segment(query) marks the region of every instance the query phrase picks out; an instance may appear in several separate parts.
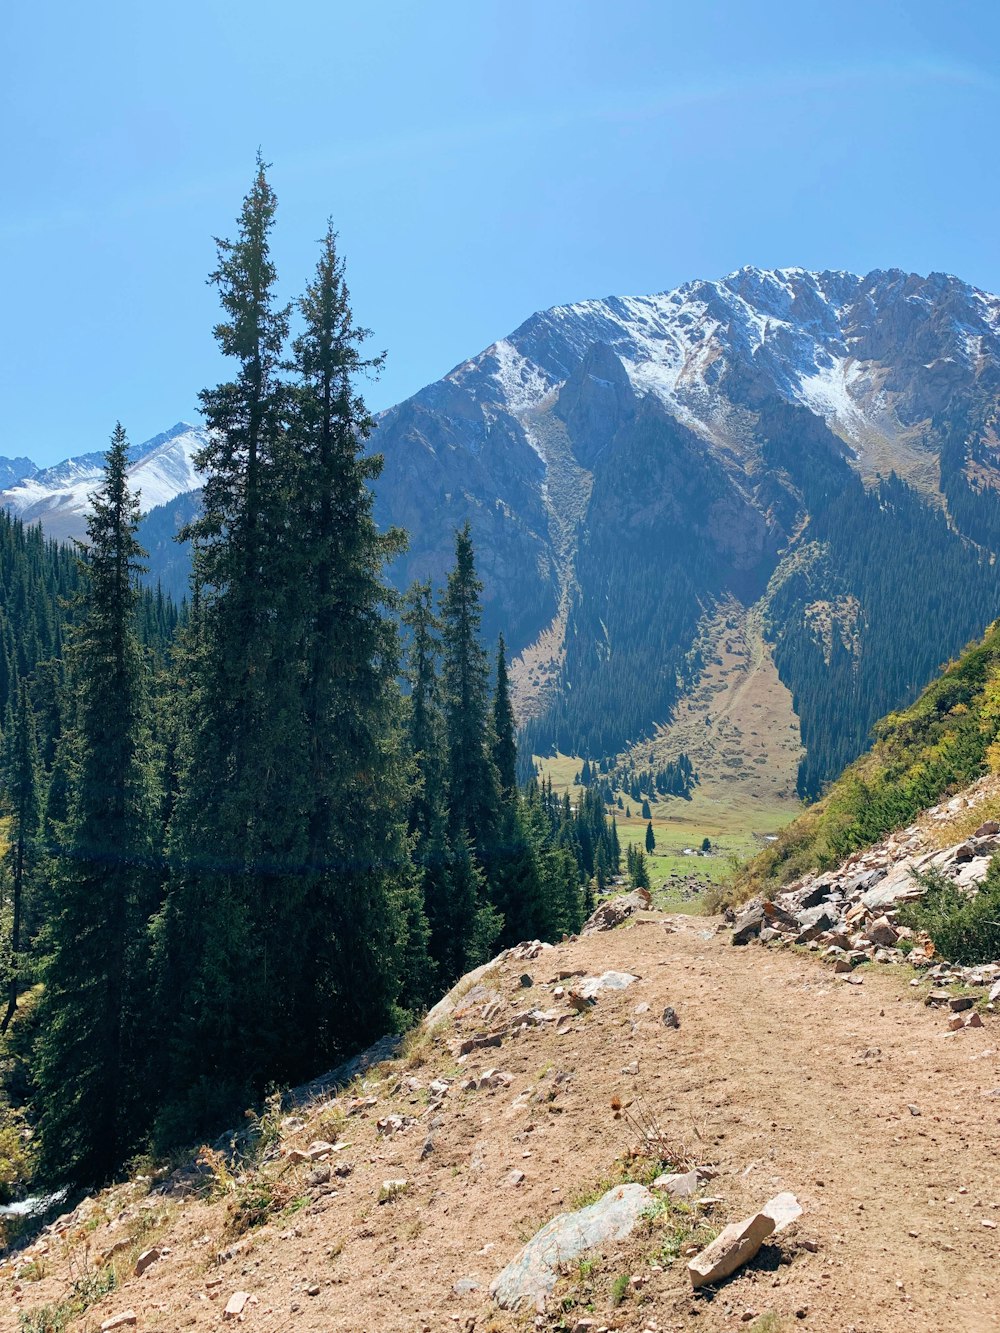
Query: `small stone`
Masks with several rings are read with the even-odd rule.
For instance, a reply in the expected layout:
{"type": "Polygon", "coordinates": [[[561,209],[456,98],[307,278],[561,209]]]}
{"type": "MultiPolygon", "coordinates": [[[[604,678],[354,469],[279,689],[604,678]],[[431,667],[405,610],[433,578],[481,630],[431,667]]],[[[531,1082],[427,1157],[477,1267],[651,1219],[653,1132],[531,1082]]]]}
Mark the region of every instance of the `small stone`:
{"type": "Polygon", "coordinates": [[[671,1029],[679,1029],[680,1023],[679,1019],[674,1009],[670,1006],[666,1006],[663,1011],[662,1020],[665,1026],[671,1029]]]}
{"type": "Polygon", "coordinates": [[[534,985],[533,977],[529,974],[525,973],[520,976],[519,981],[520,988],[530,988],[534,985]]]}
{"type": "Polygon", "coordinates": [[[771,1218],[774,1222],[774,1230],[775,1234],[783,1230],[802,1215],[803,1210],[796,1197],[792,1192],[786,1191],[775,1196],[767,1202],[761,1211],[764,1216],[771,1218]]]}
{"type": "Polygon", "coordinates": [[[969,1028],[977,1028],[983,1026],[983,1021],[980,1014],[977,1012],[973,1012],[966,1021],[965,1026],[969,1028]]]}
{"type": "Polygon", "coordinates": [[[133,1310],[127,1310],[106,1320],[100,1325],[101,1333],[112,1333],[116,1330],[137,1326],[137,1316],[133,1310]]]}
{"type": "Polygon", "coordinates": [[[320,1286],[314,1283],[306,1287],[306,1294],[311,1297],[317,1297],[320,1293],[320,1286]]]}
{"type": "Polygon", "coordinates": [[[912,1116],[920,1116],[921,1112],[920,1108],[914,1104],[908,1104],[907,1109],[912,1116]]]}
{"type": "Polygon", "coordinates": [[[962,1030],[965,1026],[965,1022],[960,1015],[955,1015],[948,1021],[947,1026],[950,1031],[955,1031],[962,1030]]]}
{"type": "Polygon", "coordinates": [[[385,1203],[406,1192],[410,1183],[407,1178],[384,1179],[380,1186],[379,1203],[385,1203]]]}
{"type": "Polygon", "coordinates": [[[957,1013],[962,1012],[973,1007],[974,999],[969,996],[950,996],[948,1004],[951,1011],[957,1013]]]}
{"type": "Polygon", "coordinates": [[[161,1257],[161,1251],[155,1247],[141,1253],[136,1262],[134,1272],[137,1277],[141,1276],[149,1267],[161,1257]]]}
{"type": "Polygon", "coordinates": [[[459,1279],[454,1283],[453,1288],[454,1294],[460,1297],[470,1296],[481,1289],[481,1285],[475,1278],[469,1277],[464,1277],[459,1279]]]}
{"type": "Polygon", "coordinates": [[[230,1297],[223,1313],[223,1318],[227,1320],[234,1319],[241,1315],[249,1299],[249,1293],[242,1291],[238,1291],[230,1297]]]}
{"type": "Polygon", "coordinates": [[[523,1183],[525,1176],[524,1172],[516,1169],[512,1169],[507,1176],[505,1180],[506,1186],[515,1187],[523,1183]]]}
{"type": "Polygon", "coordinates": [[[652,1188],[656,1190],[660,1190],[675,1198],[683,1199],[692,1198],[698,1191],[700,1185],[699,1174],[696,1169],[685,1173],[669,1173],[659,1176],[653,1181],[652,1188]]]}

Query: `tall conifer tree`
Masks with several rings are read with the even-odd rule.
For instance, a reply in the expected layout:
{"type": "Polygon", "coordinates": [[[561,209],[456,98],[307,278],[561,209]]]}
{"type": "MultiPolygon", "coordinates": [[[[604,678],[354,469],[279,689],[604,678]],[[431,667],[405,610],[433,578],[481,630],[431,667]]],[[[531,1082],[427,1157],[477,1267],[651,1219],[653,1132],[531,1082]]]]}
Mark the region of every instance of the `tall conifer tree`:
{"type": "Polygon", "coordinates": [[[381,1035],[393,1021],[397,997],[419,998],[426,989],[426,923],[407,844],[397,629],[389,612],[395,601],[384,578],[385,564],[403,550],[406,536],[397,528],[381,533],[374,522],[372,484],[381,473],[382,457],[365,453],[364,444],[374,424],[355,386],[358,375],[379,370],[383,358],[365,359],[360,348],[370,333],[355,324],[335,232],[329,223],[314,276],[299,304],[305,327],[293,343],[290,368],[295,376],[291,436],[296,454],[292,489],[298,576],[293,584],[305,591],[305,725],[309,751],[309,811],[307,861],[312,870],[307,908],[313,994],[303,1018],[311,1041],[332,1055],[381,1035]]]}
{"type": "Polygon", "coordinates": [[[500,795],[506,801],[510,801],[515,797],[517,788],[517,761],[516,726],[510,696],[504,637],[500,634],[496,662],[496,677],[493,706],[493,722],[492,755],[496,771],[500,795]]]}
{"type": "Polygon", "coordinates": [[[480,856],[490,847],[495,830],[498,801],[497,773],[492,757],[487,656],[479,640],[482,584],[476,573],[470,524],[456,532],[454,568],[449,572],[441,609],[444,653],[444,706],[447,730],[450,817],[453,832],[464,831],[480,856]]]}
{"type": "Polygon", "coordinates": [[[38,859],[42,814],[40,767],[35,719],[26,681],[19,685],[16,711],[11,716],[7,729],[4,762],[7,807],[10,815],[10,825],[5,859],[10,879],[12,898],[12,912],[10,941],[11,973],[8,983],[7,1006],[0,1024],[0,1033],[6,1032],[16,1009],[20,978],[20,956],[24,943],[24,922],[27,898],[38,859]]]}
{"type": "Polygon", "coordinates": [[[303,632],[300,598],[289,593],[293,515],[288,511],[292,461],[287,429],[288,393],[281,374],[289,311],[275,300],[276,271],[269,251],[277,201],[260,158],[239,219],[237,240],[218,240],[218,266],[209,279],[218,289],[225,318],[214,329],[221,351],[235,363],[235,378],[200,394],[210,439],[195,461],[204,478],[201,515],[192,525],[195,600],[186,644],[187,708],[179,748],[178,798],[170,835],[171,886],[157,938],[162,1008],[174,1017],[168,1075],[178,1126],[206,1124],[244,1098],[266,1077],[289,1074],[292,996],[286,986],[300,913],[301,868],[306,856],[304,735],[300,672],[303,632]]]}
{"type": "Polygon", "coordinates": [[[141,1030],[147,1014],[147,923],[155,907],[160,877],[155,861],[155,779],[148,728],[147,669],[136,629],[137,585],[142,553],[135,536],[139,515],[138,502],[128,488],[128,443],[120,424],[113,433],[101,488],[91,498],[83,565],[86,577],[69,652],[72,726],[62,739],[72,758],[68,816],[54,862],[54,907],[39,1024],[37,1065],[43,1174],[60,1181],[89,1182],[104,1180],[135,1146],[145,1126],[148,1034],[141,1030]]]}

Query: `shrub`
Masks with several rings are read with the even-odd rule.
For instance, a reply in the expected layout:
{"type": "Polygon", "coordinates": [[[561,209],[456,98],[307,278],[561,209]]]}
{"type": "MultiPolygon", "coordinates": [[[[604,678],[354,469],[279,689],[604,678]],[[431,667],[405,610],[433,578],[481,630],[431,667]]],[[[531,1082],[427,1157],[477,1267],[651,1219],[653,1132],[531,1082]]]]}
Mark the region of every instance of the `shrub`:
{"type": "Polygon", "coordinates": [[[959,888],[939,871],[932,871],[919,878],[925,890],[924,898],[902,907],[898,917],[903,924],[928,933],[940,955],[949,961],[965,965],[974,965],[1000,959],[1000,856],[994,856],[978,893],[970,894],[959,888]]]}

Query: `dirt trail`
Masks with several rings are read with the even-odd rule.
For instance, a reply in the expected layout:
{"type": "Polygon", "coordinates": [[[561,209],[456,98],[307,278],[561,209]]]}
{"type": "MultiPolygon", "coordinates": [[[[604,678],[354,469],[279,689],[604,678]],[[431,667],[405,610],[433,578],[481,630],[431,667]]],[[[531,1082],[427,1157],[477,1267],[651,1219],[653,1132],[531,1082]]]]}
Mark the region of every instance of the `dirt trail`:
{"type": "MultiPolygon", "coordinates": [[[[420,1158],[430,1118],[425,1095],[393,1077],[376,1088],[379,1105],[338,1125],[354,1170],[336,1189],[251,1235],[251,1244],[222,1266],[224,1204],[177,1203],[160,1241],[171,1253],[93,1308],[74,1328],[98,1328],[102,1319],[128,1307],[138,1312],[138,1332],[220,1328],[225,1300],[240,1288],[257,1298],[242,1317],[247,1329],[400,1333],[474,1328],[479,1333],[533,1327],[536,1315],[496,1312],[485,1291],[491,1279],[540,1225],[610,1177],[630,1138],[626,1122],[613,1116],[612,1099],[640,1096],[668,1135],[717,1168],[715,1226],[754,1209],[780,1190],[794,1190],[806,1212],[789,1237],[708,1299],[693,1297],[682,1261],[651,1271],[648,1237],[606,1252],[604,1271],[650,1274],[647,1286],[615,1309],[594,1296],[595,1325],[625,1330],[720,1330],[755,1326],[745,1313],[774,1315],[773,1329],[807,1328],[828,1333],[992,1333],[1000,1328],[1000,1182],[996,1152],[1000,1130],[1000,1019],[949,1037],[942,1013],[923,1007],[904,975],[869,966],[860,985],[845,984],[808,955],[732,947],[707,919],[651,916],[622,928],[562,945],[531,962],[506,962],[491,977],[492,987],[515,1009],[559,1004],[545,985],[562,969],[626,969],[642,978],[621,993],[601,992],[595,1007],[559,1037],[551,1024],[530,1028],[457,1064],[440,1040],[420,1067],[396,1071],[425,1085],[440,1072],[457,1077],[441,1108],[433,1151],[420,1158]],[[462,1093],[460,1080],[491,1065],[512,1075],[509,1086],[462,1093]],[[391,1138],[377,1137],[375,1119],[392,1112],[420,1117],[418,1124],[391,1138]],[[389,1203],[377,1203],[382,1180],[404,1177],[407,1191],[389,1203]],[[221,1298],[207,1300],[205,1282],[222,1277],[221,1298]],[[679,1031],[663,1026],[663,1006],[677,1010],[679,1031]],[[482,1287],[461,1297],[452,1288],[465,1277],[482,1287]],[[523,971],[535,978],[529,991],[518,986],[523,971]]],[[[69,1275],[69,1259],[55,1244],[45,1277],[13,1296],[9,1277],[0,1286],[0,1309],[17,1329],[16,1313],[57,1298],[69,1275]]],[[[561,1325],[552,1305],[538,1327],[571,1329],[588,1311],[578,1305],[561,1325]]],[[[295,1137],[304,1143],[319,1133],[316,1122],[295,1137]]]]}

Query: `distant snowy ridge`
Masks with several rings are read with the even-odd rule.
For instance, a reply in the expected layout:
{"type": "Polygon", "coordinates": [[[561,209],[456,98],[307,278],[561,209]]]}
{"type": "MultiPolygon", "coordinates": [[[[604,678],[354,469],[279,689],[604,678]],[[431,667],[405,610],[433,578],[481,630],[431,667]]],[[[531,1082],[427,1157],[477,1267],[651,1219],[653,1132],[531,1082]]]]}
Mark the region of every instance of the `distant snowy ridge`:
{"type": "MultiPolygon", "coordinates": [[[[104,455],[100,451],[68,459],[54,466],[35,473],[0,493],[0,503],[27,523],[41,523],[47,535],[60,539],[81,538],[84,534],[90,496],[101,479],[104,455]]],[[[131,449],[129,481],[139,500],[142,513],[168,503],[180,495],[197,489],[203,484],[194,466],[194,457],[208,440],[204,430],[185,422],[179,422],[169,430],[131,449]]]]}

